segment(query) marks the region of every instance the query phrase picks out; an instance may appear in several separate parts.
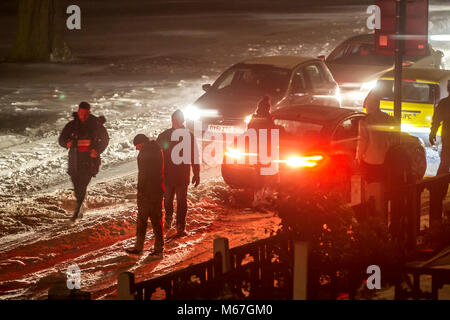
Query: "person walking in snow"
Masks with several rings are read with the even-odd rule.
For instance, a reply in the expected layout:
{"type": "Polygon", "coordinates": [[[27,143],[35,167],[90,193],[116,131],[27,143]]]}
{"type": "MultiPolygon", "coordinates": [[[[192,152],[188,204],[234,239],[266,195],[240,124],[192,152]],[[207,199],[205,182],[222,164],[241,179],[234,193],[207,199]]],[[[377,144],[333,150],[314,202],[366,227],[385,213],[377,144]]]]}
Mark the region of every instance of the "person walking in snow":
{"type": "Polygon", "coordinates": [[[177,233],[178,237],[186,235],[185,228],[186,222],[185,222],[187,211],[187,197],[188,187],[190,183],[190,176],[191,166],[193,173],[192,183],[196,188],[200,182],[200,168],[197,145],[194,137],[184,126],[184,113],[180,110],[176,110],[172,115],[172,128],[166,130],[158,136],[157,141],[163,150],[165,159],[164,168],[165,195],[164,199],[165,217],[165,231],[171,230],[174,209],[173,204],[175,194],[177,201],[176,223],[177,233]],[[172,133],[176,130],[186,131],[186,136],[189,136],[191,141],[189,143],[191,156],[189,161],[175,164],[172,158],[172,151],[175,145],[183,141],[181,137],[179,141],[172,141],[172,133]]]}
{"type": "Polygon", "coordinates": [[[164,175],[164,159],[162,151],[160,147],[156,141],[150,139],[143,134],[138,134],[133,141],[134,145],[139,152],[137,159],[138,165],[138,181],[137,192],[138,213],[136,233],[136,240],[134,248],[126,249],[129,254],[140,254],[143,249],[145,238],[148,218],[150,218],[155,239],[154,248],[150,255],[162,259],[164,244],[162,205],[164,190],[164,185],[163,181],[164,175]]]}
{"type": "Polygon", "coordinates": [[[64,148],[69,149],[68,172],[72,181],[77,204],[71,220],[74,221],[82,216],[80,212],[82,205],[86,195],[88,185],[92,178],[96,176],[99,171],[101,161],[100,154],[104,152],[108,145],[109,141],[109,136],[103,124],[107,121],[103,116],[97,117],[91,114],[91,107],[89,103],[82,101],[79,105],[78,111],[73,113],[73,120],[68,123],[63,129],[59,137],[59,144],[64,148]]]}

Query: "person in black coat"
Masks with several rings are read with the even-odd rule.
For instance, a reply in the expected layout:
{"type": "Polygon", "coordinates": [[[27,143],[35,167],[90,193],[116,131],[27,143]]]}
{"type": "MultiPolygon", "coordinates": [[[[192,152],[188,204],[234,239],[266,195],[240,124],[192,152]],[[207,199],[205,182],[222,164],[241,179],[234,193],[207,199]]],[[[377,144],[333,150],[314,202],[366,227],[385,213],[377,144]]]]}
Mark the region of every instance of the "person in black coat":
{"type": "MultiPolygon", "coordinates": [[[[271,113],[271,99],[270,95],[264,95],[257,105],[257,108],[250,121],[247,126],[247,130],[256,130],[257,140],[258,138],[257,147],[258,154],[260,154],[261,142],[261,137],[260,135],[266,133],[267,135],[266,139],[263,139],[262,141],[266,141],[266,146],[268,153],[271,148],[272,130],[278,130],[278,135],[283,134],[284,130],[281,126],[276,126],[271,113]]],[[[252,204],[253,207],[260,208],[270,204],[267,198],[273,193],[272,186],[277,184],[279,180],[278,174],[270,175],[271,176],[260,175],[258,179],[259,187],[254,192],[254,198],[252,204]]]]}
{"type": "Polygon", "coordinates": [[[81,102],[79,106],[78,111],[73,113],[74,120],[70,121],[64,128],[59,137],[59,144],[63,147],[69,150],[68,173],[70,176],[74,187],[74,191],[77,203],[72,219],[74,222],[79,216],[81,207],[86,195],[87,188],[90,181],[99,171],[101,161],[100,154],[104,152],[108,145],[109,141],[109,137],[106,129],[103,124],[107,121],[103,116],[97,117],[91,114],[91,106],[86,102],[81,102]]]}
{"type": "MultiPolygon", "coordinates": [[[[450,96],[441,100],[436,108],[435,108],[432,121],[432,124],[429,137],[430,144],[434,145],[436,140],[436,136],[439,128],[442,124],[442,128],[441,139],[442,143],[441,160],[437,175],[449,172],[450,164],[450,96]]],[[[447,89],[450,94],[450,80],[447,84],[447,89]]]]}
{"type": "MultiPolygon", "coordinates": [[[[429,138],[430,145],[434,145],[436,141],[436,136],[439,129],[442,125],[441,136],[441,140],[442,144],[440,158],[440,164],[436,176],[443,174],[449,173],[450,165],[450,96],[449,96],[441,100],[438,105],[434,110],[431,128],[429,138]]],[[[446,184],[442,186],[441,190],[437,196],[442,200],[444,199],[448,191],[448,185],[446,184]]],[[[447,90],[450,95],[450,79],[447,84],[447,90]]]]}
{"type": "Polygon", "coordinates": [[[165,230],[171,229],[174,208],[173,203],[175,195],[177,200],[177,208],[176,219],[177,235],[182,236],[186,235],[185,230],[185,222],[187,210],[187,197],[188,187],[190,183],[190,174],[191,166],[193,173],[192,183],[196,188],[200,182],[200,165],[197,146],[193,135],[184,126],[184,116],[181,110],[176,110],[172,115],[172,128],[166,130],[160,134],[156,140],[163,150],[165,159],[164,168],[164,173],[165,195],[164,199],[165,217],[165,230]],[[177,141],[172,141],[172,134],[176,130],[180,130],[190,137],[190,159],[179,164],[175,164],[172,158],[172,150],[177,144],[183,141],[183,136],[177,141]]]}
{"type": "Polygon", "coordinates": [[[162,259],[164,247],[163,220],[162,211],[162,203],[164,191],[164,185],[163,181],[164,175],[164,159],[162,151],[158,143],[142,134],[138,134],[133,141],[134,145],[139,152],[137,159],[138,165],[138,182],[137,191],[138,213],[136,233],[136,240],[134,248],[126,249],[127,252],[133,254],[140,254],[143,249],[147,226],[148,217],[150,217],[151,222],[155,239],[154,248],[151,255],[162,259]]]}

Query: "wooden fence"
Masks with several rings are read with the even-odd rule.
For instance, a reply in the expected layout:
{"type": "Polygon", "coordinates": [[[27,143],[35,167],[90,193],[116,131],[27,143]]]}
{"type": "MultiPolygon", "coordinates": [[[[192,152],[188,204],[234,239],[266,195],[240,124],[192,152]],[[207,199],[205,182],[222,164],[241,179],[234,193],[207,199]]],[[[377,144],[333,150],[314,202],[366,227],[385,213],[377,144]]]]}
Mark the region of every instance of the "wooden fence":
{"type": "Polygon", "coordinates": [[[135,283],[133,274],[128,272],[120,274],[118,280],[118,299],[130,300],[128,299],[149,300],[154,298],[163,299],[300,299],[306,299],[307,289],[308,255],[308,244],[304,242],[294,242],[287,236],[275,236],[248,244],[230,249],[226,238],[217,238],[213,244],[214,250],[213,259],[160,277],[141,282],[135,283]]]}

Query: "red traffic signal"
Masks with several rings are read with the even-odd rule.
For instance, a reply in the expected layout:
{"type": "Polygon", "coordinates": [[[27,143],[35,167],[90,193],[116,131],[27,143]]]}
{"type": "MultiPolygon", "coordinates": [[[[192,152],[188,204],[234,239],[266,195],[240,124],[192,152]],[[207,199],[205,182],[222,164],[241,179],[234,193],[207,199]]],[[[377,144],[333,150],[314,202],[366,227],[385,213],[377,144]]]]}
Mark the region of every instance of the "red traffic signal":
{"type": "MultiPolygon", "coordinates": [[[[428,0],[403,0],[405,6],[401,14],[404,22],[404,31],[400,39],[404,41],[404,54],[410,56],[419,56],[428,54],[428,0]]],[[[395,12],[396,6],[396,0],[379,0],[375,3],[380,9],[381,28],[375,30],[375,44],[376,52],[380,54],[394,54],[396,36],[395,32],[396,26],[395,12]]]]}

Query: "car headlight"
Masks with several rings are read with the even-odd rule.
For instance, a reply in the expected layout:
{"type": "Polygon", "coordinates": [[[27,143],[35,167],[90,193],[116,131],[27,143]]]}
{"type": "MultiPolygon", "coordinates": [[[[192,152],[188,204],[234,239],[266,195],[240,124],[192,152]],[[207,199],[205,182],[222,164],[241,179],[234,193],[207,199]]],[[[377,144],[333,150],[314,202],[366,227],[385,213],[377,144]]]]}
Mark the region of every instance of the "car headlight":
{"type": "Polygon", "coordinates": [[[218,110],[201,109],[194,105],[190,105],[183,112],[185,116],[188,120],[196,121],[200,119],[201,117],[205,116],[210,117],[214,117],[218,115],[218,110]]]}
{"type": "Polygon", "coordinates": [[[199,120],[201,116],[201,113],[199,108],[193,105],[191,105],[186,108],[183,113],[184,113],[185,117],[190,120],[195,121],[199,120]]]}
{"type": "Polygon", "coordinates": [[[362,84],[361,86],[361,90],[364,91],[370,91],[376,87],[377,83],[377,81],[370,81],[372,82],[367,82],[362,84]]]}

